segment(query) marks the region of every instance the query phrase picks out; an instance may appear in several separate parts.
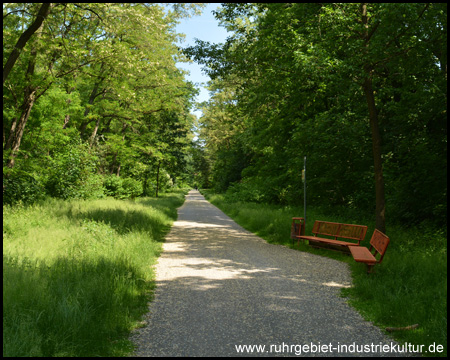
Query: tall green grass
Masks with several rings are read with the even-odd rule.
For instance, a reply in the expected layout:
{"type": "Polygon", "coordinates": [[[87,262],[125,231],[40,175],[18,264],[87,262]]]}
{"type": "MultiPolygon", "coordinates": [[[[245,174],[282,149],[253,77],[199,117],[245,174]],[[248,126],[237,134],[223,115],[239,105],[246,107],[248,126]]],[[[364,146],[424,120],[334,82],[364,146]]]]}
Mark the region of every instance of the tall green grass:
{"type": "MultiPolygon", "coordinates": [[[[351,256],[324,249],[315,249],[302,243],[293,245],[290,235],[290,228],[292,217],[303,215],[303,207],[284,207],[272,205],[240,202],[232,202],[221,194],[206,194],[208,200],[220,208],[242,226],[270,242],[334,258],[349,263],[353,280],[353,287],[342,290],[342,295],[367,319],[383,329],[387,327],[403,327],[419,323],[418,329],[397,331],[390,334],[401,343],[407,342],[416,345],[425,345],[424,350],[434,343],[444,345],[444,352],[423,354],[431,356],[447,356],[447,229],[435,229],[430,225],[425,225],[415,228],[405,227],[398,225],[388,224],[386,232],[391,241],[382,263],[375,266],[375,273],[368,275],[365,264],[356,263],[351,256]]],[[[368,232],[364,242],[367,247],[375,227],[374,222],[354,212],[342,210],[331,213],[320,209],[308,208],[305,234],[310,234],[315,220],[362,224],[368,226],[368,232]]]]}
{"type": "Polygon", "coordinates": [[[3,207],[3,356],[122,356],[130,353],[132,346],[127,338],[130,331],[139,325],[140,318],[147,309],[147,303],[154,287],[154,276],[152,267],[161,251],[164,238],[177,215],[176,209],[184,202],[183,192],[161,195],[160,199],[148,198],[127,201],[111,199],[76,201],[49,199],[44,203],[28,207],[3,207]]]}

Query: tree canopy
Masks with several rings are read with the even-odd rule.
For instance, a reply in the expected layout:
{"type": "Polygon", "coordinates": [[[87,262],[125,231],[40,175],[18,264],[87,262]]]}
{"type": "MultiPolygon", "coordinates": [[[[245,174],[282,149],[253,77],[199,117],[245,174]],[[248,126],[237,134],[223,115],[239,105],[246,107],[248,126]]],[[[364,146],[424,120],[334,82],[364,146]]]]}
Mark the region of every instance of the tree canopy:
{"type": "Polygon", "coordinates": [[[47,4],[9,3],[3,5],[3,146],[4,202],[30,201],[43,193],[64,198],[112,195],[119,197],[155,194],[162,188],[181,183],[239,194],[241,199],[282,204],[302,203],[303,187],[300,179],[304,155],[308,160],[308,202],[321,206],[354,208],[375,215],[377,228],[384,230],[387,217],[409,223],[431,220],[446,224],[447,168],[447,4],[440,3],[225,3],[214,14],[230,34],[225,43],[216,45],[197,39],[197,45],[180,50],[175,26],[178,20],[201,11],[203,4],[93,3],[51,3],[47,4]],[[203,116],[199,121],[190,113],[197,90],[175,65],[190,59],[204,65],[204,70],[210,77],[210,100],[202,104],[203,116]]]}
{"type": "MultiPolygon", "coordinates": [[[[174,4],[168,6],[146,3],[51,3],[45,4],[9,3],[3,5],[3,155],[4,196],[8,202],[30,199],[39,191],[63,198],[99,196],[105,178],[111,175],[134,179],[124,183],[141,189],[140,193],[157,194],[159,188],[173,183],[189,181],[189,175],[184,170],[189,159],[193,136],[192,129],[195,118],[190,112],[197,89],[185,79],[185,72],[176,67],[177,62],[188,61],[176,44],[181,35],[174,30],[179,19],[202,11],[202,4],[174,4]]],[[[111,195],[117,180],[107,180],[111,195]]]]}
{"type": "Polygon", "coordinates": [[[411,223],[428,219],[446,223],[447,169],[447,127],[446,114],[447,92],[447,5],[443,3],[327,3],[241,3],[224,5],[215,15],[231,34],[222,46],[198,41],[197,46],[185,48],[186,55],[204,65],[212,80],[209,86],[213,96],[204,106],[203,116],[200,120],[202,137],[212,163],[212,177],[215,188],[220,191],[239,192],[241,199],[287,204],[301,203],[302,197],[301,171],[305,155],[308,159],[308,199],[318,205],[351,207],[375,214],[377,228],[384,230],[386,216],[411,223]]]}

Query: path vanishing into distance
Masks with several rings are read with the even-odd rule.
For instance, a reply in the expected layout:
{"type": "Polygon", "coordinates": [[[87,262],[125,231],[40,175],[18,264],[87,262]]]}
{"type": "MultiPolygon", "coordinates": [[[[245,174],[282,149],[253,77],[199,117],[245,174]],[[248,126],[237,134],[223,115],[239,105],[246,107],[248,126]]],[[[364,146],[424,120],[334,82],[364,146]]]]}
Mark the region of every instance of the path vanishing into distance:
{"type": "Polygon", "coordinates": [[[388,356],[405,355],[400,353],[378,352],[382,343],[391,347],[394,343],[376,327],[362,318],[339,294],[341,288],[351,286],[351,278],[347,264],[331,259],[290,249],[283,246],[270,244],[241,227],[216,207],[211,204],[197,191],[191,190],[187,196],[184,205],[178,209],[178,217],[166,239],[156,269],[156,288],[153,300],[145,317],[146,326],[133,332],[131,339],[136,345],[135,356],[297,356],[301,350],[303,356],[388,356]],[[343,352],[346,345],[351,351],[357,344],[365,353],[353,353],[343,352]],[[259,346],[252,348],[239,346],[259,346]]]}

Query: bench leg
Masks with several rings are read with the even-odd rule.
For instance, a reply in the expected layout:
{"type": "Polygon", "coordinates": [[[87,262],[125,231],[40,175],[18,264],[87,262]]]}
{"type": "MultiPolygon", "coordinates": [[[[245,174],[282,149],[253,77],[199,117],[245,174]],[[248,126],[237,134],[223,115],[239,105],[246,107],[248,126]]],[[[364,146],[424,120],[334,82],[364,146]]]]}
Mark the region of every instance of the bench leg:
{"type": "Polygon", "coordinates": [[[367,264],[368,271],[366,272],[369,274],[373,273],[374,265],[375,264],[369,265],[371,264],[367,264]]]}

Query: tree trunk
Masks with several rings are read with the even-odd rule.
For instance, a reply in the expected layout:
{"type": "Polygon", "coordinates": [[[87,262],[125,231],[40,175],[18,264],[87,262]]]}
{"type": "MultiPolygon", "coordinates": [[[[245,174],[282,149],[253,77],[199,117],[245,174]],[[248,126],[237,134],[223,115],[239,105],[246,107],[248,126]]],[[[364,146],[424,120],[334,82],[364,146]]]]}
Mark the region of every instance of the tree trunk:
{"type": "MultiPolygon", "coordinates": [[[[70,120],[70,115],[68,114],[66,114],[64,118],[63,129],[66,129],[68,124],[70,120]]],[[[67,108],[69,108],[71,101],[69,98],[67,101],[67,108]]],[[[72,92],[70,91],[68,94],[69,94],[72,92]]]]}
{"type": "Polygon", "coordinates": [[[8,138],[4,146],[4,150],[10,149],[11,147],[12,140],[14,136],[16,127],[17,125],[17,117],[14,117],[12,122],[8,138]]]}
{"type": "MultiPolygon", "coordinates": [[[[373,69],[369,62],[369,58],[366,58],[367,63],[364,66],[366,76],[363,84],[363,88],[368,106],[372,140],[372,147],[374,163],[375,186],[376,200],[376,228],[384,233],[386,232],[385,217],[385,199],[384,182],[382,168],[381,145],[381,138],[379,129],[379,125],[372,83],[372,79],[373,69]]],[[[367,3],[362,3],[360,8],[361,8],[362,23],[364,24],[365,32],[363,37],[364,43],[364,47],[363,51],[367,57],[368,49],[371,38],[377,29],[378,23],[374,24],[369,33],[369,21],[367,7],[367,3]]]]}
{"type": "Polygon", "coordinates": [[[97,120],[95,127],[92,134],[89,142],[91,148],[93,146],[97,132],[99,127],[100,121],[100,116],[97,120]]]}
{"type": "MultiPolygon", "coordinates": [[[[93,88],[89,97],[88,104],[91,105],[94,103],[96,97],[103,93],[104,93],[104,91],[98,92],[98,90],[100,86],[104,79],[102,76],[101,76],[98,82],[95,83],[93,88]]],[[[84,134],[85,131],[88,124],[94,120],[85,120],[87,121],[83,121],[79,129],[81,138],[83,138],[84,134]]],[[[84,116],[86,118],[90,111],[90,107],[88,105],[85,109],[84,116]]],[[[103,70],[103,62],[100,70],[101,74],[103,70]]]]}
{"type": "Polygon", "coordinates": [[[157,169],[156,187],[156,197],[158,197],[159,187],[159,180],[160,170],[160,166],[161,162],[158,162],[157,169]]]}
{"type": "Polygon", "coordinates": [[[70,120],[70,115],[68,114],[66,115],[65,116],[63,125],[63,129],[67,129],[66,128],[70,120]]]}
{"type": "MultiPolygon", "coordinates": [[[[70,114],[66,114],[64,120],[63,129],[66,129],[68,124],[70,120],[70,114]]],[[[67,94],[70,95],[75,89],[75,87],[74,86],[67,90],[67,94]]],[[[72,99],[67,99],[66,104],[67,102],[67,109],[69,109],[69,107],[72,101],[70,100],[72,99]]],[[[76,74],[74,77],[75,80],[76,76],[76,74]]]]}
{"type": "Polygon", "coordinates": [[[368,106],[369,112],[370,124],[372,136],[372,146],[374,162],[375,183],[376,199],[376,228],[385,234],[386,229],[385,226],[385,200],[384,181],[382,169],[381,144],[381,138],[379,129],[378,118],[376,110],[375,101],[372,85],[372,79],[367,76],[363,86],[368,106]]]}
{"type": "Polygon", "coordinates": [[[7,166],[11,168],[15,166],[15,158],[17,155],[17,151],[19,150],[25,126],[32,108],[34,104],[36,92],[36,89],[33,89],[24,100],[24,102],[21,115],[17,123],[17,127],[15,129],[14,134],[11,140],[10,157],[8,161],[7,166]]]}
{"type": "Polygon", "coordinates": [[[114,153],[114,154],[112,163],[110,167],[110,174],[111,176],[114,172],[115,164],[116,164],[117,152],[114,153]]]}
{"type": "MultiPolygon", "coordinates": [[[[24,99],[21,108],[21,114],[18,120],[13,122],[11,127],[10,136],[6,145],[5,146],[5,150],[10,149],[9,157],[7,165],[10,168],[14,167],[15,163],[15,159],[20,146],[23,135],[24,129],[35,101],[38,87],[34,85],[31,85],[32,78],[34,74],[35,70],[37,51],[36,46],[31,49],[26,75],[25,73],[25,78],[28,85],[24,88],[24,99]]],[[[42,29],[37,32],[37,40],[40,36],[42,29]]]]}
{"type": "Polygon", "coordinates": [[[43,3],[40,8],[33,23],[29,27],[20,37],[17,42],[13,50],[9,56],[7,61],[3,69],[3,83],[4,83],[13,67],[20,54],[21,51],[31,37],[41,26],[44,20],[49,13],[51,3],[43,3]]]}

